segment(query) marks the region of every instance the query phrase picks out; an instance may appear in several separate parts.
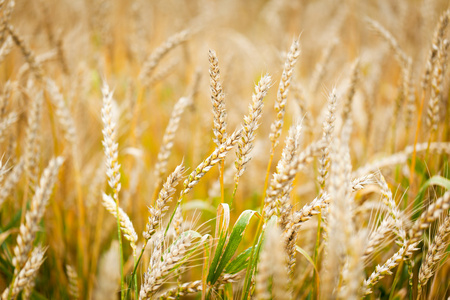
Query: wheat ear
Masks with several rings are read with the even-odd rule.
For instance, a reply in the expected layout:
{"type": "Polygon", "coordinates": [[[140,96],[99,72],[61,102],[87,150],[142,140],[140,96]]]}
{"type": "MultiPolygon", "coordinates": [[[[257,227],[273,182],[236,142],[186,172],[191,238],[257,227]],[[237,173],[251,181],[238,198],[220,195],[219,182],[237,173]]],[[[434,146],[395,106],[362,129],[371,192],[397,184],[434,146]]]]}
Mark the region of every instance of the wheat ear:
{"type": "MultiPolygon", "coordinates": [[[[289,135],[286,140],[286,145],[283,151],[282,157],[278,163],[275,174],[273,176],[266,193],[266,197],[264,201],[264,215],[267,221],[274,215],[280,216],[280,210],[285,208],[283,207],[289,203],[286,199],[281,200],[284,196],[288,195],[291,189],[290,187],[298,171],[299,160],[299,156],[297,152],[299,143],[299,139],[301,128],[300,124],[291,128],[289,135]]],[[[281,224],[285,225],[287,222],[287,215],[285,214],[281,219],[280,217],[281,224]]]]}
{"type": "Polygon", "coordinates": [[[192,103],[192,97],[181,97],[177,102],[174,107],[163,137],[162,143],[157,157],[157,161],[155,165],[154,173],[156,178],[155,183],[155,191],[160,187],[161,182],[164,175],[167,171],[167,166],[170,155],[174,144],[175,134],[178,129],[182,114],[183,114],[187,106],[192,103]]]}
{"type": "Polygon", "coordinates": [[[75,123],[73,119],[70,111],[66,104],[64,98],[55,82],[49,78],[45,79],[46,84],[46,88],[51,97],[53,103],[56,108],[55,113],[58,121],[61,125],[64,134],[64,138],[68,141],[70,145],[76,145],[77,138],[76,137],[76,130],[75,123]]]}
{"type": "Polygon", "coordinates": [[[234,146],[239,140],[242,132],[242,130],[237,130],[230,135],[223,144],[222,144],[215,149],[212,154],[199,164],[196,169],[192,172],[184,182],[184,187],[180,194],[178,202],[179,203],[184,195],[188,193],[209,170],[220,161],[224,159],[227,154],[234,146]]]}
{"type": "Polygon", "coordinates": [[[438,265],[440,261],[444,255],[447,248],[450,242],[449,235],[450,237],[450,216],[448,215],[439,227],[438,231],[432,243],[429,248],[425,259],[421,266],[420,271],[418,277],[418,292],[417,299],[420,299],[424,288],[431,277],[436,270],[438,265]]]}
{"type": "Polygon", "coordinates": [[[267,74],[261,78],[259,82],[255,87],[255,91],[252,96],[252,102],[249,106],[249,113],[244,118],[243,132],[238,143],[238,149],[236,152],[236,159],[235,166],[237,170],[235,177],[235,182],[237,183],[245,170],[246,164],[250,161],[251,157],[249,155],[253,148],[253,142],[255,138],[255,133],[260,124],[259,121],[262,115],[263,100],[267,93],[271,83],[271,77],[267,74]]]}
{"type": "Polygon", "coordinates": [[[11,25],[7,25],[6,28],[15,43],[20,49],[25,59],[29,65],[31,70],[32,70],[33,74],[38,80],[42,79],[43,75],[43,72],[40,65],[37,61],[35,55],[32,50],[28,47],[21,37],[17,34],[13,26],[11,25]]]}
{"type": "Polygon", "coordinates": [[[291,80],[293,75],[294,67],[300,54],[300,48],[299,39],[294,39],[291,46],[286,59],[281,79],[279,85],[277,94],[277,98],[275,104],[276,118],[271,125],[270,139],[272,144],[271,149],[272,153],[277,145],[281,133],[284,122],[285,108],[291,80]]]}
{"type": "Polygon", "coordinates": [[[79,299],[79,294],[78,279],[78,275],[75,269],[75,268],[70,265],[66,265],[66,271],[69,282],[69,292],[70,296],[74,299],[79,299]]]}
{"type": "Polygon", "coordinates": [[[166,278],[177,266],[180,262],[184,260],[187,252],[192,244],[193,236],[188,232],[184,232],[179,237],[165,253],[160,256],[160,251],[154,251],[152,255],[151,263],[149,266],[148,271],[144,274],[144,278],[139,295],[139,299],[149,299],[155,294],[164,282],[166,278]]]}
{"type": "Polygon", "coordinates": [[[318,174],[318,181],[322,192],[325,188],[325,182],[328,171],[330,167],[330,146],[333,140],[334,136],[333,134],[336,117],[335,115],[337,98],[336,91],[337,90],[333,89],[329,96],[328,100],[327,115],[325,120],[323,124],[323,130],[322,141],[325,146],[322,150],[322,154],[318,160],[319,161],[318,174]]]}
{"type": "Polygon", "coordinates": [[[129,241],[131,246],[133,250],[133,254],[136,255],[136,244],[138,237],[135,231],[132,223],[127,214],[119,207],[117,216],[117,208],[116,203],[112,197],[103,193],[103,201],[102,203],[107,210],[115,217],[119,219],[120,225],[121,230],[125,238],[129,241]]]}
{"type": "Polygon", "coordinates": [[[219,62],[215,51],[210,49],[209,52],[209,65],[211,100],[213,107],[214,124],[213,128],[214,136],[215,136],[214,141],[216,144],[218,146],[224,142],[227,138],[226,127],[227,126],[226,119],[227,115],[225,107],[225,95],[220,81],[220,77],[219,62]]]}
{"type": "Polygon", "coordinates": [[[10,112],[0,123],[0,143],[3,139],[5,134],[9,127],[15,123],[18,119],[17,114],[14,112],[10,112]]]}
{"type": "Polygon", "coordinates": [[[167,179],[159,193],[158,199],[156,201],[156,207],[149,206],[149,212],[150,216],[146,225],[146,229],[143,234],[143,235],[146,240],[150,239],[152,235],[156,232],[156,230],[161,223],[163,217],[168,209],[168,203],[172,200],[172,196],[175,192],[175,189],[178,183],[182,178],[185,169],[183,165],[179,164],[172,173],[167,179]]]}
{"type": "Polygon", "coordinates": [[[63,162],[62,157],[58,157],[51,160],[41,176],[39,184],[31,201],[30,210],[26,212],[25,218],[25,222],[20,225],[19,234],[17,238],[17,244],[14,248],[14,253],[13,264],[15,268],[15,275],[19,271],[26,261],[37,232],[39,229],[39,223],[43,216],[56,180],[57,175],[59,168],[63,162]]]}
{"type": "Polygon", "coordinates": [[[11,285],[7,288],[5,290],[2,295],[2,300],[11,299],[15,299],[19,294],[21,290],[34,279],[40,267],[44,261],[44,256],[46,249],[42,248],[43,247],[37,246],[32,252],[30,256],[26,262],[24,266],[17,275],[15,279],[11,285]]]}
{"type": "Polygon", "coordinates": [[[141,71],[139,75],[139,78],[143,83],[146,87],[148,85],[150,78],[154,70],[157,66],[163,57],[173,49],[179,45],[187,41],[190,36],[190,30],[184,30],[175,34],[167,39],[163,44],[158,47],[152,52],[144,63],[142,67],[141,71]]]}

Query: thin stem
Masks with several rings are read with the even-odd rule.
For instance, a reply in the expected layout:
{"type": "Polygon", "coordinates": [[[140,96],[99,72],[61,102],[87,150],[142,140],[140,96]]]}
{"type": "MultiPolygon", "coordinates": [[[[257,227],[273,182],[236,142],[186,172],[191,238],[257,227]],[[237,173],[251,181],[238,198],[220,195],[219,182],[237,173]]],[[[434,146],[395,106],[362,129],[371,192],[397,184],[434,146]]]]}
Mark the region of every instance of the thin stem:
{"type": "Polygon", "coordinates": [[[221,196],[221,203],[223,203],[225,202],[224,187],[224,161],[223,159],[219,165],[220,178],[221,196]]]}

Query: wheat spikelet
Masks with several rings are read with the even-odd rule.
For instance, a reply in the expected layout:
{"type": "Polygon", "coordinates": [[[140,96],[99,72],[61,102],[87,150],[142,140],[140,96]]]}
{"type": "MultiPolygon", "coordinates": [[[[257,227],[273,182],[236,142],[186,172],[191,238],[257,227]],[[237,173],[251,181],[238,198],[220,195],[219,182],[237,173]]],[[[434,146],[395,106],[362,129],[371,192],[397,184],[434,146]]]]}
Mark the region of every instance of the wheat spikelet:
{"type": "Polygon", "coordinates": [[[330,167],[330,160],[329,156],[330,150],[329,148],[333,140],[333,135],[335,119],[336,119],[335,115],[337,98],[336,90],[334,88],[329,96],[328,101],[328,108],[326,119],[323,124],[323,132],[322,141],[325,146],[322,150],[321,157],[317,160],[319,161],[318,174],[319,172],[318,181],[322,191],[324,190],[325,186],[325,182],[328,171],[330,167]]]}
{"type": "MultiPolygon", "coordinates": [[[[367,164],[359,168],[355,171],[353,173],[354,176],[362,176],[372,172],[378,171],[379,169],[395,165],[402,164],[406,163],[408,158],[410,157],[413,152],[413,146],[411,145],[406,147],[403,151],[398,152],[390,156],[388,156],[367,164]]],[[[431,143],[429,149],[430,153],[439,154],[445,153],[446,154],[450,154],[450,143],[446,142],[437,142],[431,143]]],[[[418,153],[427,151],[428,143],[421,143],[416,145],[416,152],[418,153]]]]}
{"type": "Polygon", "coordinates": [[[421,237],[423,233],[431,224],[433,222],[445,211],[449,209],[450,205],[450,191],[447,191],[443,196],[439,198],[433,203],[429,206],[427,210],[422,213],[419,219],[416,220],[409,232],[410,241],[409,239],[410,244],[419,242],[421,237]]]}
{"type": "Polygon", "coordinates": [[[26,212],[25,219],[25,223],[20,224],[20,232],[17,238],[17,244],[14,248],[14,253],[13,264],[15,268],[15,275],[19,271],[26,261],[37,232],[39,229],[39,223],[43,216],[51,194],[53,187],[54,186],[59,168],[63,162],[62,157],[58,157],[51,160],[41,176],[40,182],[31,201],[30,210],[26,212]]]}
{"type": "Polygon", "coordinates": [[[344,258],[348,259],[355,258],[351,254],[351,240],[356,231],[353,221],[353,208],[354,204],[351,195],[351,165],[349,149],[347,145],[341,143],[337,138],[332,146],[331,159],[332,163],[330,171],[330,178],[329,193],[331,200],[327,222],[328,240],[326,245],[327,249],[327,254],[325,257],[325,268],[323,280],[323,295],[330,295],[337,279],[344,266],[344,258]]]}
{"type": "Polygon", "coordinates": [[[408,243],[409,241],[407,243],[382,265],[378,265],[373,273],[364,282],[362,290],[364,295],[368,295],[368,294],[372,293],[372,287],[378,282],[386,275],[392,275],[391,270],[395,268],[404,258],[410,256],[413,251],[417,250],[416,243],[408,243]]]}
{"type": "MultiPolygon", "coordinates": [[[[281,159],[277,166],[277,171],[286,172],[281,170],[288,168],[291,164],[292,168],[298,169],[297,162],[298,164],[298,152],[300,144],[300,134],[302,128],[300,122],[297,122],[297,124],[292,126],[289,131],[289,134],[286,140],[281,159]]],[[[276,199],[277,214],[279,218],[279,224],[281,229],[284,230],[291,212],[292,206],[290,203],[290,194],[293,188],[293,182],[294,178],[291,178],[284,188],[280,192],[276,199]]]]}
{"type": "Polygon", "coordinates": [[[360,75],[360,70],[359,72],[360,64],[360,58],[356,59],[352,66],[350,81],[350,85],[347,92],[347,95],[344,101],[342,108],[342,112],[341,117],[343,124],[350,118],[351,118],[351,113],[353,98],[356,91],[356,87],[358,83],[360,75]]]}
{"type": "Polygon", "coordinates": [[[384,242],[388,235],[392,233],[395,227],[396,223],[391,216],[387,216],[389,217],[383,219],[379,226],[369,235],[367,244],[365,247],[365,251],[363,255],[363,260],[367,260],[375,251],[377,247],[384,242]]]}
{"type": "Polygon", "coordinates": [[[139,299],[149,299],[155,294],[164,282],[167,277],[185,257],[186,253],[192,244],[193,237],[191,233],[185,232],[178,238],[166,252],[161,255],[159,251],[154,251],[152,255],[152,259],[147,272],[144,274],[144,278],[139,295],[139,299]]]}
{"type": "Polygon", "coordinates": [[[49,93],[51,97],[52,101],[56,108],[55,112],[59,123],[60,123],[64,134],[64,138],[72,145],[76,146],[76,130],[75,123],[73,119],[70,111],[65,102],[64,98],[55,82],[49,78],[45,79],[46,84],[46,88],[49,93]]]}
{"type": "Polygon", "coordinates": [[[16,122],[18,118],[16,113],[14,112],[10,112],[0,123],[0,142],[3,140],[8,128],[16,122]]]}
{"type": "Polygon", "coordinates": [[[0,189],[0,208],[1,208],[4,202],[11,192],[16,186],[19,180],[24,168],[24,163],[22,158],[14,167],[13,169],[8,175],[0,189]]]}
{"type": "MultiPolygon", "coordinates": [[[[280,210],[286,203],[282,203],[277,199],[283,197],[283,195],[289,195],[290,187],[299,169],[299,157],[297,153],[299,141],[298,142],[301,128],[300,123],[298,125],[292,128],[286,140],[286,145],[281,158],[277,165],[276,171],[273,175],[272,179],[266,193],[266,197],[264,201],[264,215],[267,221],[274,215],[280,216],[280,210]]],[[[282,219],[280,224],[286,223],[286,214],[282,219]]]]}
{"type": "Polygon", "coordinates": [[[118,194],[121,188],[120,179],[120,165],[118,162],[118,144],[116,141],[116,125],[113,120],[112,105],[112,99],[113,93],[109,89],[108,84],[107,86],[106,81],[102,89],[103,99],[103,105],[101,113],[104,126],[102,131],[103,137],[102,145],[103,143],[106,158],[106,162],[108,181],[109,186],[113,189],[113,198],[117,203],[118,199],[118,194]]]}
{"type": "Polygon", "coordinates": [[[324,209],[328,206],[330,202],[330,197],[325,191],[320,197],[316,198],[311,202],[305,205],[300,211],[294,212],[288,221],[283,232],[283,239],[285,244],[285,248],[288,255],[288,271],[291,278],[292,278],[294,273],[295,259],[296,250],[295,247],[299,231],[301,227],[304,223],[310,219],[315,215],[317,215],[324,209]]]}
{"type": "Polygon", "coordinates": [[[79,297],[78,279],[78,275],[75,269],[70,265],[66,265],[66,270],[67,276],[69,280],[69,292],[70,296],[74,299],[78,299],[79,297]]]}
{"type": "MultiPolygon", "coordinates": [[[[5,38],[6,36],[8,23],[10,22],[11,16],[13,11],[15,7],[15,0],[10,0],[7,5],[5,9],[3,9],[3,14],[0,25],[0,44],[2,44],[5,42],[5,38]]],[[[4,2],[3,0],[2,5],[2,7],[4,2]]]]}
{"type": "Polygon", "coordinates": [[[172,200],[172,196],[175,192],[175,188],[178,183],[182,178],[185,169],[183,165],[179,164],[172,173],[167,179],[162,188],[156,201],[156,207],[149,206],[149,212],[150,216],[146,225],[146,229],[143,234],[143,235],[146,240],[150,239],[152,235],[156,232],[156,230],[161,223],[163,217],[168,209],[168,203],[172,200]]]}
{"type": "Polygon", "coordinates": [[[291,79],[293,75],[294,67],[300,54],[300,50],[299,39],[294,39],[286,59],[285,64],[282,75],[279,85],[277,94],[277,98],[275,104],[275,110],[277,114],[275,119],[271,126],[270,138],[272,145],[271,151],[273,152],[275,147],[278,145],[278,141],[281,134],[282,129],[284,121],[285,109],[291,79]]]}
{"type": "Polygon", "coordinates": [[[374,177],[373,174],[369,174],[360,177],[353,180],[351,185],[352,189],[352,192],[356,192],[363,189],[368,185],[374,184],[376,182],[374,177]]]}
{"type": "Polygon", "coordinates": [[[6,56],[8,56],[11,50],[12,50],[13,42],[12,38],[10,37],[7,38],[7,39],[2,45],[0,49],[0,64],[5,60],[6,56]]]}
{"type": "Polygon", "coordinates": [[[148,79],[147,86],[150,87],[154,86],[154,85],[163,80],[171,74],[176,68],[179,64],[179,62],[176,58],[165,65],[158,71],[148,79]]]}
{"type": "Polygon", "coordinates": [[[439,48],[437,57],[437,61],[434,65],[434,70],[432,75],[431,84],[432,89],[427,111],[427,119],[426,121],[432,132],[436,132],[438,128],[439,116],[439,109],[440,107],[439,102],[441,101],[443,86],[447,57],[447,54],[450,44],[448,40],[443,40],[439,42],[439,48]]]}
{"type": "Polygon", "coordinates": [[[418,292],[417,299],[420,299],[424,288],[431,277],[436,270],[440,261],[444,255],[447,248],[450,242],[449,235],[450,237],[450,217],[448,214],[444,221],[441,223],[433,241],[429,248],[425,259],[420,267],[420,271],[418,277],[418,292]]]}
{"type": "Polygon", "coordinates": [[[428,54],[428,58],[426,62],[425,69],[422,81],[422,86],[423,90],[427,89],[430,81],[430,77],[433,71],[436,58],[438,53],[439,47],[440,42],[443,41],[450,17],[450,10],[447,10],[442,14],[434,32],[432,44],[428,54]]]}
{"type": "Polygon", "coordinates": [[[235,182],[237,183],[245,170],[245,165],[249,162],[251,158],[249,155],[253,148],[253,142],[255,138],[255,133],[260,124],[259,121],[262,115],[263,100],[267,93],[271,83],[271,77],[267,74],[261,78],[259,82],[255,87],[255,91],[252,96],[252,102],[249,106],[249,114],[244,117],[244,122],[242,134],[238,144],[238,149],[236,152],[236,159],[235,166],[237,170],[235,177],[235,182]]]}
{"type": "MultiPolygon", "coordinates": [[[[130,246],[132,247],[134,255],[136,254],[136,244],[138,237],[135,231],[132,223],[127,214],[119,207],[118,210],[119,212],[118,217],[120,224],[121,230],[125,238],[130,242],[130,246]]],[[[112,197],[103,193],[103,201],[102,203],[107,210],[117,219],[117,205],[112,197]]]]}
{"type": "Polygon", "coordinates": [[[24,57],[33,73],[33,74],[38,80],[42,79],[43,75],[43,72],[40,65],[37,61],[35,56],[32,50],[27,46],[23,40],[16,32],[13,26],[11,25],[7,25],[6,28],[8,32],[11,36],[16,45],[19,47],[24,57]]]}
{"type": "Polygon", "coordinates": [[[225,96],[220,79],[220,75],[219,64],[217,56],[214,50],[209,49],[209,65],[211,100],[213,107],[214,124],[213,128],[214,136],[215,136],[214,141],[216,144],[218,146],[224,142],[227,138],[226,127],[227,126],[226,119],[227,116],[225,106],[225,102],[224,100],[225,96]]]}
{"type": "Polygon", "coordinates": [[[226,155],[234,146],[239,140],[242,132],[242,130],[237,130],[227,138],[225,142],[215,149],[212,154],[199,164],[196,169],[192,172],[184,182],[184,187],[180,194],[178,202],[180,202],[183,196],[188,193],[209,170],[220,161],[224,159],[226,155]]]}
{"type": "Polygon", "coordinates": [[[33,281],[38,271],[44,260],[44,256],[46,249],[44,249],[40,246],[37,246],[32,252],[30,256],[26,262],[24,266],[17,275],[15,279],[12,284],[7,288],[5,290],[2,294],[2,300],[11,299],[15,299],[23,288],[32,281],[33,281]]]}
{"type": "Polygon", "coordinates": [[[24,161],[26,173],[29,181],[29,185],[33,192],[37,182],[38,172],[38,163],[40,147],[39,140],[40,135],[38,134],[40,125],[42,105],[42,95],[40,92],[37,97],[33,101],[29,117],[28,118],[28,126],[26,135],[24,161]]]}
{"type": "Polygon", "coordinates": [[[403,226],[401,218],[401,213],[396,204],[393,198],[392,193],[387,184],[383,176],[380,174],[379,184],[381,188],[381,193],[383,198],[383,202],[389,209],[389,214],[394,222],[395,226],[394,231],[397,236],[399,240],[399,246],[403,245],[406,241],[406,233],[403,226]]]}

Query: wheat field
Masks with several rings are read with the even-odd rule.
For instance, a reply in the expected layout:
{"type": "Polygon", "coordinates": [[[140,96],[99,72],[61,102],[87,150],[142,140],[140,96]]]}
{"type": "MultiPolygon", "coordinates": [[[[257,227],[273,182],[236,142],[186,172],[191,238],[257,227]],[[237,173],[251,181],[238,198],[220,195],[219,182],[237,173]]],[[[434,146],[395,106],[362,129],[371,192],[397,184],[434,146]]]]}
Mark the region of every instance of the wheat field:
{"type": "Polygon", "coordinates": [[[449,34],[450,5],[448,0],[296,0],[215,1],[145,0],[0,0],[0,299],[386,299],[450,299],[450,107],[449,34]]]}

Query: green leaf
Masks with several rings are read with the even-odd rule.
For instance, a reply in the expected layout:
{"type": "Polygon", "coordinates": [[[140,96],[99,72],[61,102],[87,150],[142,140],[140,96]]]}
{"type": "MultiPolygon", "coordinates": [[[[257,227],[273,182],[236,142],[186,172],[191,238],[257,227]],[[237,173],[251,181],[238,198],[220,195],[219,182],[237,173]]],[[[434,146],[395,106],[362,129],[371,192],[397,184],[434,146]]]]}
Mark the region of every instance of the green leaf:
{"type": "Polygon", "coordinates": [[[210,213],[215,214],[216,210],[215,207],[208,203],[204,201],[200,200],[192,200],[182,205],[182,207],[183,211],[192,210],[198,210],[205,211],[210,213]]]}
{"type": "Polygon", "coordinates": [[[210,272],[208,276],[208,282],[211,286],[217,281],[225,267],[229,262],[234,255],[243,237],[244,232],[248,225],[251,218],[256,212],[252,210],[245,210],[239,217],[235,224],[229,237],[229,239],[225,249],[222,255],[219,263],[216,268],[210,268],[210,272]]]}
{"type": "Polygon", "coordinates": [[[233,274],[237,273],[247,267],[251,252],[253,247],[250,247],[241,253],[225,267],[224,272],[228,274],[233,274]]]}
{"type": "Polygon", "coordinates": [[[250,261],[247,268],[246,276],[244,280],[244,287],[241,299],[250,299],[250,294],[251,282],[253,275],[256,271],[257,264],[262,244],[264,243],[265,233],[266,229],[276,226],[277,222],[277,216],[272,216],[269,220],[266,225],[262,230],[260,234],[259,233],[258,241],[255,245],[256,247],[254,252],[253,250],[250,257],[250,261]]]}
{"type": "Polygon", "coordinates": [[[318,270],[314,262],[314,261],[307,252],[303,249],[296,245],[295,247],[296,251],[303,255],[314,268],[316,272],[316,274],[319,274],[318,270]]]}
{"type": "Polygon", "coordinates": [[[419,208],[423,207],[423,199],[425,195],[425,193],[428,187],[433,186],[440,186],[448,190],[450,190],[450,180],[440,176],[433,176],[424,183],[421,187],[415,200],[414,205],[414,209],[415,213],[413,216],[413,220],[415,220],[419,217],[421,213],[421,209],[419,208]]]}
{"type": "Polygon", "coordinates": [[[207,282],[210,282],[213,275],[213,270],[216,270],[220,261],[221,256],[222,258],[223,249],[226,243],[227,237],[227,229],[228,231],[230,216],[229,205],[224,203],[219,205],[218,210],[216,224],[216,237],[220,236],[219,238],[213,259],[210,265],[209,271],[207,279],[207,282]],[[223,215],[222,226],[220,226],[220,216],[223,215]]]}

